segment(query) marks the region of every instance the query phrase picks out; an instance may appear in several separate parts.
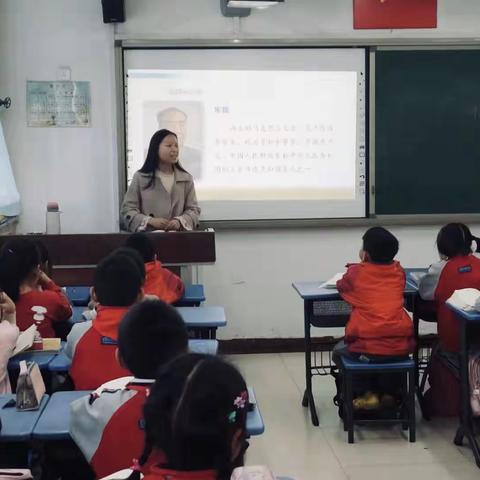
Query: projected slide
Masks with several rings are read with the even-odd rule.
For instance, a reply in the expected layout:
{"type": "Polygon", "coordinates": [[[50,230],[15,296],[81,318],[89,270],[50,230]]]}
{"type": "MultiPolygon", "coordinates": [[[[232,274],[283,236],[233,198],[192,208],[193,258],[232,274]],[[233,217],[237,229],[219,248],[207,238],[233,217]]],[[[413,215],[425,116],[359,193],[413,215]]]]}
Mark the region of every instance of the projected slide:
{"type": "Polygon", "coordinates": [[[296,218],[361,216],[365,215],[365,173],[364,116],[359,103],[359,71],[337,70],[324,71],[255,69],[176,69],[132,68],[127,71],[127,153],[128,181],[143,164],[151,135],[160,128],[166,128],[178,134],[180,149],[180,164],[194,176],[197,194],[203,210],[203,219],[296,218]]]}

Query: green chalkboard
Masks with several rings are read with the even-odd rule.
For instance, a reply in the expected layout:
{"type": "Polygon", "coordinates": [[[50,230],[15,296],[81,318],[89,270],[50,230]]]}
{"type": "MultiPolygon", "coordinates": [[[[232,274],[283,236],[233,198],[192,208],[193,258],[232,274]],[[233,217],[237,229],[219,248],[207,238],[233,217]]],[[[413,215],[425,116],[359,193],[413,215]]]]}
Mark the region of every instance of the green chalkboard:
{"type": "Polygon", "coordinates": [[[417,214],[480,213],[480,50],[392,50],[376,52],[375,64],[375,214],[417,214]]]}

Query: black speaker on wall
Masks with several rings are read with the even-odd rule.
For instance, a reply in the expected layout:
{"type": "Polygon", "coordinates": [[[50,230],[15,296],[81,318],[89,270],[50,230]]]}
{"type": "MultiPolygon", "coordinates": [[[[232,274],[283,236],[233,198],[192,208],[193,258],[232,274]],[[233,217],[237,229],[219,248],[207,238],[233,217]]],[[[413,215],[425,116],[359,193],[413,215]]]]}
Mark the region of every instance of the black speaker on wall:
{"type": "Polygon", "coordinates": [[[125,22],[125,9],[124,0],[102,0],[103,19],[104,23],[120,23],[125,22]]]}

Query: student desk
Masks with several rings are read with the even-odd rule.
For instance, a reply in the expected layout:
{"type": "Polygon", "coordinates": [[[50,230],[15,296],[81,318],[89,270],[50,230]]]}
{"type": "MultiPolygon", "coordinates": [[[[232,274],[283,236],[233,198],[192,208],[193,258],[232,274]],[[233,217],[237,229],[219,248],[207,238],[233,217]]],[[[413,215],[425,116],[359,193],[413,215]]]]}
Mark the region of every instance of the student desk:
{"type": "Polygon", "coordinates": [[[468,365],[469,355],[469,345],[467,332],[469,327],[473,326],[480,327],[480,312],[467,312],[457,308],[447,303],[447,306],[454,311],[459,320],[460,330],[460,385],[461,401],[460,424],[458,428],[453,442],[458,446],[462,446],[464,437],[466,437],[472,450],[477,465],[480,469],[480,448],[476,438],[470,401],[470,393],[468,365]]]}
{"type": "Polygon", "coordinates": [[[19,372],[20,367],[20,363],[23,359],[28,362],[36,362],[42,372],[48,371],[48,367],[50,363],[56,356],[56,352],[32,351],[28,351],[19,354],[11,358],[8,363],[8,372],[17,375],[19,372]]]}
{"type": "MultiPolygon", "coordinates": [[[[216,328],[227,325],[224,308],[219,306],[210,306],[198,307],[180,306],[176,309],[182,317],[188,329],[193,331],[196,338],[212,339],[216,339],[216,328]]],[[[85,321],[81,313],[85,310],[85,307],[72,307],[73,315],[69,321],[71,323],[80,323],[85,321]]]]}
{"type": "Polygon", "coordinates": [[[86,286],[68,286],[64,288],[65,294],[69,301],[72,306],[88,306],[90,299],[90,287],[86,286]]]}
{"type": "Polygon", "coordinates": [[[9,394],[5,395],[0,395],[0,416],[2,423],[2,428],[0,431],[0,442],[22,442],[30,440],[35,426],[46,406],[48,402],[49,396],[47,395],[43,395],[39,410],[27,411],[17,411],[14,404],[12,407],[3,408],[10,400],[15,399],[15,395],[9,394]]]}
{"type": "MultiPolygon", "coordinates": [[[[191,351],[197,353],[216,355],[218,350],[218,340],[190,339],[188,344],[191,351]]],[[[48,370],[51,372],[62,373],[66,373],[70,369],[71,363],[70,359],[62,349],[48,365],[48,370]]]]}
{"type": "MultiPolygon", "coordinates": [[[[33,430],[33,439],[46,441],[57,440],[65,440],[70,439],[69,429],[70,425],[70,403],[91,393],[90,391],[72,391],[68,392],[58,392],[53,394],[33,430]]],[[[257,406],[252,411],[247,413],[247,431],[249,435],[261,435],[264,431],[264,427],[263,420],[257,406]]],[[[253,389],[249,389],[250,394],[254,397],[253,389]]]]}
{"type": "MultiPolygon", "coordinates": [[[[71,304],[73,312],[72,321],[73,323],[77,323],[78,321],[82,321],[81,314],[87,307],[90,300],[90,287],[84,286],[71,286],[69,287],[65,287],[65,293],[71,304]]],[[[175,306],[198,306],[206,300],[204,290],[204,286],[201,284],[191,284],[185,286],[184,296],[175,303],[175,306]]]]}
{"type": "MultiPolygon", "coordinates": [[[[304,322],[306,387],[302,401],[302,405],[310,407],[311,420],[315,427],[319,425],[312,389],[312,376],[318,374],[318,365],[312,365],[312,350],[311,327],[331,328],[334,327],[344,327],[349,317],[350,309],[347,303],[342,301],[340,295],[336,289],[324,288],[319,287],[325,282],[319,281],[310,282],[299,281],[292,283],[293,287],[304,301],[304,322]]],[[[406,281],[404,293],[407,302],[411,302],[413,309],[413,298],[417,293],[417,288],[406,281]]]]}
{"type": "Polygon", "coordinates": [[[181,299],[177,300],[179,301],[175,303],[175,306],[182,307],[194,306],[198,306],[206,300],[204,290],[204,286],[201,284],[191,284],[185,286],[184,294],[181,299]]]}
{"type": "Polygon", "coordinates": [[[187,307],[176,307],[182,317],[188,329],[192,330],[197,338],[198,337],[208,339],[216,339],[216,331],[218,327],[226,326],[227,322],[226,321],[224,308],[219,306],[206,306],[197,308],[187,307]]]}
{"type": "Polygon", "coordinates": [[[72,306],[72,317],[67,321],[71,324],[80,323],[86,321],[83,317],[82,314],[87,308],[86,306],[72,306]]]}

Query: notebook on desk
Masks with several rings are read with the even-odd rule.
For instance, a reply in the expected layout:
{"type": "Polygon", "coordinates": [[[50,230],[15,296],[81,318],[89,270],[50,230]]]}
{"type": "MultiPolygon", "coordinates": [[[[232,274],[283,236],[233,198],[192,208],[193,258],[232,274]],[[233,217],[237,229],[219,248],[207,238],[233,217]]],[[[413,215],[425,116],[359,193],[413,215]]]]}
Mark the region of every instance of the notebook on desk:
{"type": "Polygon", "coordinates": [[[476,289],[472,288],[464,288],[466,289],[455,290],[451,297],[447,301],[447,303],[459,309],[466,311],[472,312],[476,311],[480,311],[480,291],[476,289]]]}
{"type": "Polygon", "coordinates": [[[336,273],[335,275],[325,282],[318,287],[320,288],[333,289],[337,289],[336,285],[338,280],[341,280],[344,274],[342,273],[336,273]]]}
{"type": "Polygon", "coordinates": [[[31,348],[33,344],[35,335],[37,329],[36,325],[32,325],[27,329],[19,334],[16,344],[16,346],[12,354],[12,357],[21,353],[31,348]]]}

